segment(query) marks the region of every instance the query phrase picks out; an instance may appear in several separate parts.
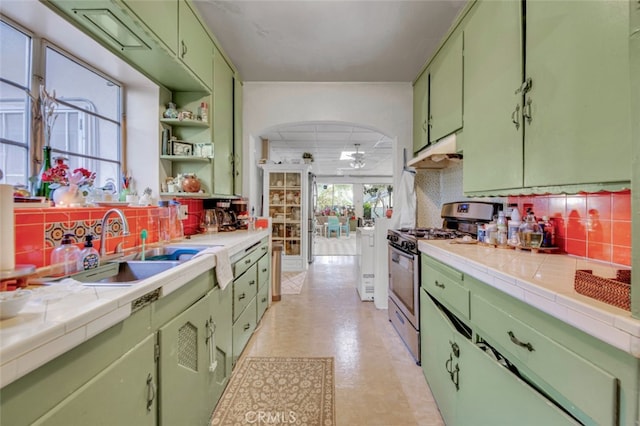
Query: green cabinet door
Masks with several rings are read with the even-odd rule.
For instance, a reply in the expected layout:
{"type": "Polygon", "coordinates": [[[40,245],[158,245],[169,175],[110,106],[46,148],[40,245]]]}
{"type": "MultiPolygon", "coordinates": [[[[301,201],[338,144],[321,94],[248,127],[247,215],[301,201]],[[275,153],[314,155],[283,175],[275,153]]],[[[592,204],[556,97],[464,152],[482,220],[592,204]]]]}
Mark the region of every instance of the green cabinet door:
{"type": "Polygon", "coordinates": [[[434,143],[443,137],[453,133],[462,128],[463,123],[463,31],[457,31],[449,38],[434,59],[430,66],[429,105],[429,114],[431,127],[429,133],[429,143],[434,143]]]}
{"type": "Polygon", "coordinates": [[[486,0],[477,2],[470,12],[465,30],[464,61],[464,132],[467,136],[464,148],[463,175],[463,188],[465,192],[481,191],[521,187],[523,183],[523,128],[521,116],[521,97],[514,93],[522,84],[523,65],[521,13],[521,3],[516,1],[496,1],[486,0]]]}
{"type": "Polygon", "coordinates": [[[584,2],[562,1],[528,1],[526,13],[526,75],[532,79],[532,86],[525,97],[525,113],[532,121],[525,120],[524,186],[533,186],[630,181],[631,174],[629,39],[629,6],[627,2],[613,0],[584,2]]]}
{"type": "Polygon", "coordinates": [[[211,292],[209,308],[210,318],[213,335],[212,337],[215,350],[215,357],[216,363],[214,373],[207,378],[214,381],[214,403],[218,401],[227,384],[231,374],[233,358],[232,357],[232,286],[228,286],[223,290],[217,287],[211,292]]]}
{"type": "Polygon", "coordinates": [[[576,425],[580,424],[549,401],[529,385],[520,379],[505,366],[496,361],[492,356],[468,340],[458,339],[460,354],[458,367],[459,383],[458,402],[456,416],[456,424],[463,425],[502,425],[535,426],[576,425]]]}
{"type": "Polygon", "coordinates": [[[176,54],[178,51],[178,0],[169,0],[152,2],[147,0],[124,0],[125,3],[135,14],[154,34],[156,38],[164,43],[171,53],[176,54]]]}
{"type": "Polygon", "coordinates": [[[425,290],[420,289],[420,324],[421,366],[424,374],[444,421],[448,425],[455,425],[457,391],[449,371],[453,371],[454,359],[451,344],[454,340],[455,331],[441,313],[425,290]]]}
{"type": "MultiPolygon", "coordinates": [[[[157,425],[157,413],[156,367],[154,353],[155,335],[150,335],[137,345],[35,422],[34,425],[136,425],[157,425]]],[[[37,400],[31,402],[37,405],[37,400]]]]}
{"type": "Polygon", "coordinates": [[[179,37],[178,56],[191,71],[208,87],[210,87],[213,72],[211,58],[213,54],[214,45],[205,29],[204,29],[196,15],[185,0],[179,0],[178,9],[178,31],[179,37]]]}
{"type": "Polygon", "coordinates": [[[212,411],[215,392],[215,350],[212,346],[211,333],[213,325],[211,320],[210,305],[211,292],[189,308],[159,329],[158,338],[160,349],[159,367],[160,375],[159,401],[160,405],[159,417],[161,425],[187,425],[206,424],[212,411]]]}
{"type": "Polygon", "coordinates": [[[243,194],[243,176],[242,172],[243,150],[243,137],[242,126],[243,106],[242,102],[243,90],[243,83],[238,79],[234,77],[233,106],[233,147],[234,169],[233,177],[234,183],[234,194],[243,194]]]}
{"type": "Polygon", "coordinates": [[[428,93],[429,71],[425,70],[416,81],[413,88],[413,152],[417,153],[428,144],[428,121],[428,93]]]}
{"type": "Polygon", "coordinates": [[[234,113],[234,87],[233,72],[220,52],[214,48],[213,65],[214,70],[213,81],[213,119],[214,163],[214,192],[218,194],[225,194],[230,195],[234,193],[233,157],[234,153],[234,141],[233,137],[234,125],[233,121],[234,113]]]}

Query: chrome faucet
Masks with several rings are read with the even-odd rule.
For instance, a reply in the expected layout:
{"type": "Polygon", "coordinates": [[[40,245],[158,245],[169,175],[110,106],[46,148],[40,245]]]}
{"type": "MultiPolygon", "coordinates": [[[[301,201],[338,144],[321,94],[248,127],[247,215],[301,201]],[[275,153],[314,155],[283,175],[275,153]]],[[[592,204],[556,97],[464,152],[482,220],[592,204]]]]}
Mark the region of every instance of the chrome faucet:
{"type": "Polygon", "coordinates": [[[106,241],[105,237],[106,233],[106,229],[108,226],[108,217],[113,213],[117,214],[120,218],[123,224],[122,233],[123,236],[129,235],[129,226],[126,217],[120,209],[109,209],[104,215],[101,221],[100,246],[100,257],[104,257],[106,249],[106,241]]]}

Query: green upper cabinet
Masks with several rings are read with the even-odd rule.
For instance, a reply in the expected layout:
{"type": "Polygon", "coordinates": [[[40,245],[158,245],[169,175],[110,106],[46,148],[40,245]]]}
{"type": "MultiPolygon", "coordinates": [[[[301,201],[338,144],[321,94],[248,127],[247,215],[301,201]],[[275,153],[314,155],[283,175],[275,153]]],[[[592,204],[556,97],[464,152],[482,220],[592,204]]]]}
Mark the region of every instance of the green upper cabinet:
{"type": "Polygon", "coordinates": [[[629,8],[628,3],[616,0],[601,0],[584,2],[558,1],[528,1],[526,5],[526,76],[532,79],[532,86],[525,95],[525,149],[525,174],[524,183],[525,187],[538,186],[599,183],[630,181],[631,170],[629,43],[628,45],[629,8]]]}
{"type": "Polygon", "coordinates": [[[153,33],[157,39],[161,41],[171,53],[176,54],[178,51],[178,26],[170,24],[175,22],[178,15],[178,0],[168,0],[157,2],[153,2],[146,0],[124,0],[124,2],[134,14],[143,21],[153,33]]]}
{"type": "Polygon", "coordinates": [[[465,74],[464,81],[465,135],[463,184],[466,195],[579,191],[612,190],[629,187],[631,168],[629,38],[629,5],[616,0],[602,0],[587,2],[558,1],[554,2],[542,1],[513,2],[478,1],[468,14],[465,27],[465,74]],[[499,173],[486,173],[495,167],[499,173]]]}
{"type": "Polygon", "coordinates": [[[463,124],[463,34],[461,30],[454,32],[446,42],[433,60],[430,66],[429,105],[429,115],[430,121],[429,142],[434,143],[443,137],[453,133],[462,128],[463,124]]]}
{"type": "Polygon", "coordinates": [[[428,96],[429,70],[425,70],[416,81],[413,88],[413,152],[417,153],[423,148],[428,145],[428,96]]]}
{"type": "Polygon", "coordinates": [[[521,3],[516,1],[484,1],[476,3],[469,13],[465,27],[464,68],[464,132],[467,137],[464,148],[463,181],[464,192],[468,192],[521,187],[523,183],[523,126],[521,122],[521,96],[514,94],[522,83],[523,69],[521,3]]]}
{"type": "Polygon", "coordinates": [[[214,171],[214,193],[232,195],[234,191],[233,161],[234,135],[234,86],[233,71],[219,51],[215,49],[213,60],[214,73],[213,80],[213,111],[214,171]]]}
{"type": "Polygon", "coordinates": [[[242,98],[243,94],[243,83],[238,79],[234,77],[233,108],[234,112],[233,119],[234,133],[233,131],[234,156],[234,194],[243,194],[242,166],[243,140],[242,124],[243,110],[242,98]]]}
{"type": "Polygon", "coordinates": [[[209,87],[213,77],[212,62],[211,58],[214,53],[214,45],[207,32],[201,24],[197,16],[185,0],[180,0],[178,4],[178,28],[179,36],[178,55],[185,65],[199,77],[205,85],[209,87]]]}

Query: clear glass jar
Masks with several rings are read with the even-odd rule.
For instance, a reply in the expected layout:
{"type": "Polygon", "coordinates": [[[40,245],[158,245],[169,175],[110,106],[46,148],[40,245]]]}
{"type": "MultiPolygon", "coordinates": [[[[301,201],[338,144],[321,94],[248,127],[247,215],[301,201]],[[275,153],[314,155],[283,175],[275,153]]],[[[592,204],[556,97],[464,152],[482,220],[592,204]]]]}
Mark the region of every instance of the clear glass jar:
{"type": "Polygon", "coordinates": [[[528,212],[526,219],[520,226],[518,232],[519,242],[520,246],[528,248],[538,248],[542,245],[543,234],[541,229],[536,220],[533,212],[528,212]]]}

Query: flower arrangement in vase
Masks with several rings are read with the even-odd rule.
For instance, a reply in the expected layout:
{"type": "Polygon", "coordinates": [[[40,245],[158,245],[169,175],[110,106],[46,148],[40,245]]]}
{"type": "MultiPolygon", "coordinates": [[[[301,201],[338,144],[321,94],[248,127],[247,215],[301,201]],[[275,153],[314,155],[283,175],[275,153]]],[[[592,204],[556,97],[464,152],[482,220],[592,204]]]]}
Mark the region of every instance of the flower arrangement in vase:
{"type": "Polygon", "coordinates": [[[84,203],[84,198],[88,193],[95,180],[95,173],[83,168],[77,168],[70,172],[64,157],[57,157],[55,166],[47,170],[42,174],[41,179],[43,182],[47,182],[53,191],[52,198],[56,206],[65,207],[84,203]]]}

